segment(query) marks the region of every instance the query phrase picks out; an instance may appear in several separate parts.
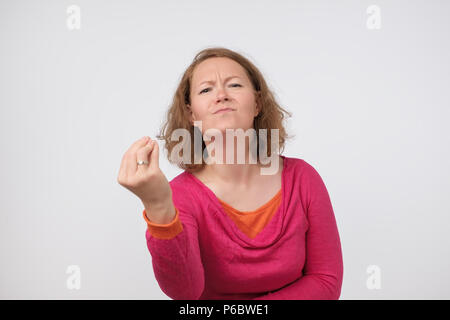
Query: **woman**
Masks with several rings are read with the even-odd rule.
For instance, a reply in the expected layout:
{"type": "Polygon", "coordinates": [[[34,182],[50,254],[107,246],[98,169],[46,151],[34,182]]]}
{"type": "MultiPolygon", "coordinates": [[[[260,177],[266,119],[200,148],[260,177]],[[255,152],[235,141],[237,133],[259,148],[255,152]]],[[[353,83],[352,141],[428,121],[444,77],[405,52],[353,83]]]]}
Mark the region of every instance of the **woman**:
{"type": "Polygon", "coordinates": [[[250,61],[238,53],[224,48],[209,48],[198,53],[183,75],[158,138],[164,138],[169,160],[185,170],[169,182],[159,168],[159,145],[149,137],[136,141],[123,156],[118,182],[138,196],[144,205],[143,217],[147,223],[146,238],[156,278],[162,290],[173,299],[339,299],[343,274],[343,266],[340,240],[331,202],[326,188],[318,172],[304,160],[278,155],[279,146],[283,147],[287,136],[282,123],[286,111],[277,104],[262,75],[250,61]],[[253,134],[237,143],[234,137],[225,135],[228,128],[236,133],[239,129],[253,134]],[[180,129],[188,133],[181,140],[173,139],[175,132],[180,129]],[[261,135],[261,129],[270,129],[271,134],[261,135]],[[239,155],[240,148],[245,151],[239,155]]]}

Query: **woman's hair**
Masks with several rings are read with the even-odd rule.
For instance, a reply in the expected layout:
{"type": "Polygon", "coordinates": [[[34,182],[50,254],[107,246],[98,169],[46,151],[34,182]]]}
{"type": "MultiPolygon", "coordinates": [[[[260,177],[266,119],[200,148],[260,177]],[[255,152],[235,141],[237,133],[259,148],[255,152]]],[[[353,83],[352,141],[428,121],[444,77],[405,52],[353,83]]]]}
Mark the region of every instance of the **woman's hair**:
{"type": "MultiPolygon", "coordinates": [[[[190,92],[194,69],[202,62],[209,58],[218,57],[224,57],[232,59],[241,65],[244,69],[252,85],[255,92],[255,98],[260,108],[260,112],[254,119],[254,128],[256,131],[257,162],[260,163],[259,146],[262,142],[259,136],[259,129],[267,129],[267,138],[265,138],[267,143],[267,158],[271,153],[271,129],[279,129],[279,149],[281,154],[284,149],[286,139],[291,137],[287,135],[286,131],[283,125],[283,120],[287,113],[291,118],[292,114],[284,109],[277,103],[264,78],[255,65],[242,55],[234,51],[220,47],[206,48],[201,51],[194,57],[193,61],[184,73],[174,95],[171,105],[167,112],[167,118],[156,138],[165,140],[165,146],[169,162],[173,163],[182,169],[192,173],[202,169],[206,164],[203,158],[203,153],[206,147],[203,137],[201,137],[202,144],[200,157],[201,163],[194,163],[194,130],[200,130],[192,125],[189,118],[190,114],[187,105],[191,105],[190,92]],[[180,143],[178,140],[172,141],[171,137],[174,130],[185,128],[191,134],[187,137],[191,139],[191,146],[190,163],[179,162],[175,163],[171,160],[171,153],[174,147],[180,143]]],[[[182,150],[179,158],[183,158],[182,150]]]]}

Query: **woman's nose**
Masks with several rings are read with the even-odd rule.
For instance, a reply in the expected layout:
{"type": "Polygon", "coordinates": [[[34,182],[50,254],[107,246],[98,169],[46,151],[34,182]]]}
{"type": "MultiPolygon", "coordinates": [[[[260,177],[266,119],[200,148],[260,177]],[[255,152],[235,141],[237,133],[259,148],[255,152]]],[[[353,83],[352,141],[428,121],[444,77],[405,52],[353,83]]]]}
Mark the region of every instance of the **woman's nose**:
{"type": "Polygon", "coordinates": [[[218,90],[216,99],[218,103],[219,102],[222,100],[228,100],[228,98],[227,93],[223,87],[219,87],[218,90]]]}

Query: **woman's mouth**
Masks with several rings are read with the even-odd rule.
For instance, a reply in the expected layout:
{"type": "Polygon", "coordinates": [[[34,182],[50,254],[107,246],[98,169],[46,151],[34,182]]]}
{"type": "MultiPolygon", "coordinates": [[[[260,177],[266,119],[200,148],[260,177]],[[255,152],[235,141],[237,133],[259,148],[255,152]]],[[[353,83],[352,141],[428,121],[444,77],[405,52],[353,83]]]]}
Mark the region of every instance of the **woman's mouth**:
{"type": "Polygon", "coordinates": [[[224,108],[220,109],[218,111],[214,112],[214,114],[225,113],[225,112],[234,111],[233,109],[229,108],[224,108]]]}

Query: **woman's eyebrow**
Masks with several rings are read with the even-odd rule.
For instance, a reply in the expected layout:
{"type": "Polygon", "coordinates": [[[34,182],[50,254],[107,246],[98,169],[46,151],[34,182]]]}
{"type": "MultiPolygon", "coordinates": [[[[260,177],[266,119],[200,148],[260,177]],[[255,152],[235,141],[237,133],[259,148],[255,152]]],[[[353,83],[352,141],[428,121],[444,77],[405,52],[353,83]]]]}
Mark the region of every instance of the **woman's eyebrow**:
{"type": "MultiPolygon", "coordinates": [[[[197,85],[199,86],[205,83],[215,83],[215,81],[209,80],[205,81],[204,81],[197,85]]],[[[236,78],[241,78],[238,76],[230,76],[226,78],[225,77],[225,81],[228,81],[229,79],[236,78]]]]}

